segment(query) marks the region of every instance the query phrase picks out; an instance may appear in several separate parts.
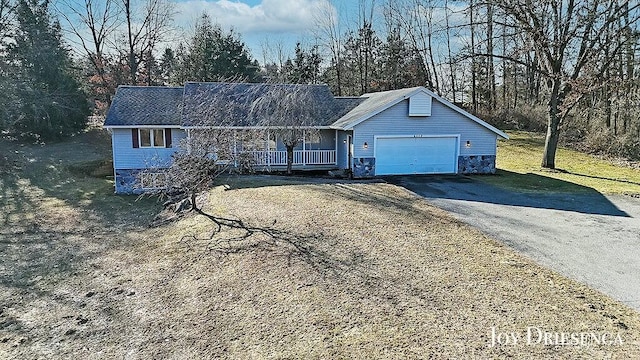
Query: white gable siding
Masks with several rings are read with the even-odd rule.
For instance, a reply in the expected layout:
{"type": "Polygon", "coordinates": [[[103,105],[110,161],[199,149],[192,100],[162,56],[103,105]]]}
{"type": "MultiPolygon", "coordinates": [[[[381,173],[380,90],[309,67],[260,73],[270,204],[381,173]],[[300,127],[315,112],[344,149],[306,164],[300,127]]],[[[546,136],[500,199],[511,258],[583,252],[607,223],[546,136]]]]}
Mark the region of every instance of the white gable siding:
{"type": "Polygon", "coordinates": [[[431,116],[432,110],[431,111],[432,103],[432,97],[422,92],[418,92],[418,93],[410,97],[409,102],[409,116],[431,116]]]}
{"type": "Polygon", "coordinates": [[[460,135],[460,144],[459,155],[496,155],[496,134],[437,101],[432,102],[432,115],[428,117],[408,117],[409,100],[405,100],[357,125],[354,129],[354,157],[374,157],[374,136],[382,135],[460,135]],[[466,147],[467,140],[471,142],[471,147],[466,147]],[[364,149],[363,145],[366,141],[368,148],[364,149]]]}
{"type": "Polygon", "coordinates": [[[172,129],[172,148],[133,148],[131,128],[122,129],[112,129],[112,139],[114,166],[115,169],[140,169],[167,164],[170,160],[173,153],[177,150],[180,140],[186,137],[186,133],[182,130],[176,128],[172,129]]]}

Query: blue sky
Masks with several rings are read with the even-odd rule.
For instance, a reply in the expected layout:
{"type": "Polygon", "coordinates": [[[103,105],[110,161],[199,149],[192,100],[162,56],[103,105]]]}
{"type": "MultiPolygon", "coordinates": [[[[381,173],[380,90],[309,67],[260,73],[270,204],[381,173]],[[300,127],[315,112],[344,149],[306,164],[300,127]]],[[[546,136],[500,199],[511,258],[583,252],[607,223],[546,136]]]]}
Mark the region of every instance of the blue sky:
{"type": "MultiPolygon", "coordinates": [[[[322,45],[324,35],[318,25],[328,18],[336,20],[340,24],[338,32],[343,35],[348,29],[357,29],[360,3],[370,7],[372,3],[381,7],[387,0],[168,0],[174,4],[174,25],[177,30],[155,49],[160,53],[168,46],[175,47],[193,34],[195,22],[205,12],[226,30],[233,29],[239,34],[250,50],[253,57],[261,63],[283,61],[293,55],[296,42],[300,42],[306,47],[317,44],[322,45]]],[[[449,1],[451,23],[464,21],[464,4],[457,0],[449,1]]],[[[434,7],[430,16],[436,27],[442,26],[444,11],[442,7],[434,7]]],[[[440,38],[445,33],[439,32],[432,39],[435,51],[435,57],[439,59],[446,49],[442,49],[440,38]]],[[[378,35],[384,37],[383,23],[380,8],[374,12],[374,28],[378,23],[378,35]]],[[[457,48],[465,45],[465,36],[453,33],[453,46],[457,48]]],[[[54,4],[72,4],[83,9],[83,0],[53,0],[54,4]]],[[[66,34],[72,47],[79,49],[78,40],[73,34],[66,34]]],[[[144,6],[145,0],[132,0],[133,5],[144,6]]],[[[90,40],[88,30],[82,37],[90,40]]],[[[95,4],[104,4],[103,0],[95,0],[95,4]]],[[[65,6],[61,6],[59,10],[64,11],[65,6]]]]}
{"type": "MultiPolygon", "coordinates": [[[[175,47],[193,34],[194,26],[197,20],[205,12],[226,30],[232,29],[239,34],[250,50],[253,57],[262,63],[266,60],[270,62],[277,62],[276,50],[279,48],[285,57],[293,55],[296,42],[301,42],[305,47],[317,43],[317,23],[327,17],[338,19],[343,23],[357,15],[358,3],[364,0],[167,0],[174,4],[174,33],[163,40],[157,48],[159,54],[168,46],[175,47]],[[265,47],[271,49],[271,54],[265,54],[265,47]]],[[[70,27],[64,18],[68,15],[68,20],[74,23],[84,39],[90,42],[91,37],[87,28],[82,25],[78,16],[71,9],[84,13],[84,0],[52,0],[53,7],[60,12],[61,21],[64,28],[70,27]]],[[[73,32],[69,31],[65,34],[70,46],[82,53],[79,40],[73,32]]],[[[99,14],[104,8],[105,0],[94,0],[94,11],[99,14]]],[[[146,0],[132,0],[133,7],[143,7],[146,0]]],[[[114,35],[125,31],[122,29],[114,35]]]]}
{"type": "Polygon", "coordinates": [[[204,12],[208,13],[214,21],[218,22],[226,29],[232,28],[241,34],[242,38],[250,49],[254,58],[263,63],[265,55],[273,62],[278,45],[289,55],[293,53],[295,43],[299,41],[306,45],[312,45],[315,41],[318,18],[324,16],[330,12],[344,20],[357,14],[358,0],[175,0],[176,12],[175,25],[181,29],[184,34],[189,34],[196,19],[204,12]],[[264,54],[264,44],[271,50],[271,54],[264,54]]]}

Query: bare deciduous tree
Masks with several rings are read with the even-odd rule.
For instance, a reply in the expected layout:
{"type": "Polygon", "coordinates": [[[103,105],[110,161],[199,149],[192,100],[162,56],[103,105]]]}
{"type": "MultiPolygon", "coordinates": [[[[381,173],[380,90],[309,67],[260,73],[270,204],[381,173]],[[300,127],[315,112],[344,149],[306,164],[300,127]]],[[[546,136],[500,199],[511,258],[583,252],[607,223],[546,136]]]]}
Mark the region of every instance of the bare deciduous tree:
{"type": "Polygon", "coordinates": [[[385,14],[391,22],[395,23],[397,27],[406,33],[415,54],[422,60],[420,64],[422,66],[421,73],[426,75],[426,86],[438,93],[442,91],[439,76],[438,66],[434,54],[434,35],[437,30],[434,21],[434,13],[437,9],[435,0],[392,0],[387,2],[385,10],[385,14]]]}
{"type": "Polygon", "coordinates": [[[563,1],[545,0],[533,2],[526,0],[507,0],[494,4],[503,10],[506,15],[512,19],[517,28],[527,39],[527,45],[535,54],[540,66],[537,70],[545,79],[548,93],[548,114],[547,131],[542,166],[546,168],[555,168],[555,158],[561,126],[572,110],[585,95],[604,84],[601,80],[615,60],[625,48],[625,41],[613,41],[617,24],[623,21],[632,24],[638,22],[640,3],[636,2],[613,0],[575,0],[563,1]],[[625,19],[631,14],[630,20],[625,19]]]}
{"type": "Polygon", "coordinates": [[[342,90],[343,76],[343,43],[340,22],[338,16],[329,2],[321,2],[322,6],[317,10],[316,25],[317,32],[316,36],[320,39],[325,49],[329,52],[330,56],[331,67],[335,72],[335,91],[338,96],[344,95],[342,90]]]}
{"type": "Polygon", "coordinates": [[[12,29],[13,17],[14,15],[13,10],[13,6],[9,0],[0,0],[0,45],[2,45],[7,37],[9,37],[12,29]]]}
{"type": "Polygon", "coordinates": [[[125,37],[125,45],[126,49],[121,50],[126,56],[128,60],[129,80],[132,84],[138,84],[138,71],[140,66],[148,55],[153,53],[157,45],[162,41],[166,41],[170,35],[174,12],[172,3],[167,0],[147,0],[142,7],[136,7],[131,0],[121,0],[124,14],[124,21],[126,26],[125,37]]]}
{"type": "MultiPolygon", "coordinates": [[[[107,60],[105,56],[113,39],[112,37],[119,27],[123,23],[122,14],[122,10],[118,5],[117,0],[85,0],[81,2],[67,0],[63,0],[57,4],[56,10],[58,15],[62,17],[66,22],[66,28],[74,35],[97,74],[99,79],[99,86],[104,89],[116,88],[107,74],[107,60]]],[[[110,103],[110,94],[107,94],[106,103],[110,103]]]]}
{"type": "Polygon", "coordinates": [[[150,168],[138,173],[138,186],[144,193],[172,197],[174,201],[188,201],[194,211],[198,209],[197,194],[208,189],[217,177],[233,169],[251,169],[255,161],[251,149],[252,144],[265,144],[268,133],[275,135],[285,145],[287,152],[287,172],[291,173],[294,156],[294,148],[301,144],[305,136],[312,136],[320,131],[314,127],[319,118],[326,116],[326,110],[316,97],[319,87],[313,85],[224,83],[189,83],[185,88],[185,99],[183,103],[183,120],[187,130],[187,137],[181,141],[168,166],[160,161],[153,164],[148,164],[150,168]]]}
{"type": "Polygon", "coordinates": [[[310,137],[317,135],[319,131],[315,127],[318,118],[323,112],[314,96],[313,85],[265,84],[266,91],[258,90],[261,94],[256,99],[251,106],[251,117],[257,120],[257,124],[275,134],[285,147],[287,154],[287,173],[291,175],[294,158],[294,149],[304,141],[305,136],[310,137]]]}
{"type": "Polygon", "coordinates": [[[239,149],[236,143],[236,131],[233,127],[242,121],[247,111],[240,111],[247,106],[248,93],[243,93],[245,84],[235,83],[227,83],[221,86],[212,86],[213,84],[192,84],[188,89],[188,100],[184,102],[183,116],[187,126],[187,137],[181,140],[168,168],[160,163],[151,165],[149,169],[142,171],[138,174],[138,186],[147,194],[172,197],[174,201],[188,199],[193,210],[199,209],[196,200],[199,193],[210,188],[213,181],[222,174],[229,171],[231,167],[248,160],[239,158],[239,149]],[[149,184],[155,180],[156,184],[149,184]]]}

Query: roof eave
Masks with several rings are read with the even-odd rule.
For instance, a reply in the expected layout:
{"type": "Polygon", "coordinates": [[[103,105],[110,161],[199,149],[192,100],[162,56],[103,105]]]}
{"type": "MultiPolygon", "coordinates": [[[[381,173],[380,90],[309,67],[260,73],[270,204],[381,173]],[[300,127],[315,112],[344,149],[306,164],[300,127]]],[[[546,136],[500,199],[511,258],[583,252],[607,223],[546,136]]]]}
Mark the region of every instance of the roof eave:
{"type": "MultiPolygon", "coordinates": [[[[441,103],[464,116],[493,132],[498,136],[504,139],[508,140],[509,136],[505,133],[482,120],[472,114],[457,106],[433,92],[423,87],[418,87],[413,91],[383,105],[371,111],[355,120],[350,122],[344,126],[332,126],[332,128],[346,131],[351,130],[356,126],[361,123],[404,100],[409,98],[419,92],[423,92],[439,101],[441,103]]],[[[340,122],[339,118],[334,124],[340,122]]],[[[369,95],[370,97],[370,94],[366,94],[362,96],[369,95]]]]}
{"type": "Polygon", "coordinates": [[[107,129],[112,128],[181,128],[181,126],[179,125],[157,124],[151,125],[147,124],[143,125],[134,124],[124,125],[106,125],[106,124],[102,126],[107,129]]]}
{"type": "MultiPolygon", "coordinates": [[[[388,109],[402,101],[408,99],[416,93],[420,91],[426,91],[430,93],[428,90],[422,87],[418,87],[413,91],[409,93],[399,97],[394,100],[384,104],[378,107],[353,121],[352,121],[345,126],[339,127],[345,130],[353,130],[353,128],[359,124],[380,113],[388,109]]],[[[373,93],[369,93],[361,96],[362,97],[371,97],[373,93]]],[[[366,100],[360,104],[353,109],[352,110],[356,109],[366,101],[366,100]]],[[[334,124],[340,121],[339,118],[334,124]]],[[[345,116],[349,114],[347,113],[345,116]]]]}
{"type": "Polygon", "coordinates": [[[246,129],[250,130],[269,129],[308,129],[329,130],[333,128],[330,126],[182,126],[179,128],[186,129],[221,129],[242,130],[246,129]]]}

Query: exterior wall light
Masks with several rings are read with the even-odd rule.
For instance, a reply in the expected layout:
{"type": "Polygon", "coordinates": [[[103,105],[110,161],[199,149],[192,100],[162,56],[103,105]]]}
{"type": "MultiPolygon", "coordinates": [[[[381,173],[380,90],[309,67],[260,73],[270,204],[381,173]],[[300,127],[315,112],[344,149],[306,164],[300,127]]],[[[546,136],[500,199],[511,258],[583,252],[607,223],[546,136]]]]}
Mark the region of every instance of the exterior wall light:
{"type": "Polygon", "coordinates": [[[468,139],[466,142],[466,147],[469,148],[471,147],[471,143],[468,139]]]}
{"type": "Polygon", "coordinates": [[[364,142],[363,147],[364,149],[368,149],[368,143],[366,142],[364,142]]]}
{"type": "Polygon", "coordinates": [[[347,144],[347,139],[344,139],[343,142],[345,144],[347,144]]]}

